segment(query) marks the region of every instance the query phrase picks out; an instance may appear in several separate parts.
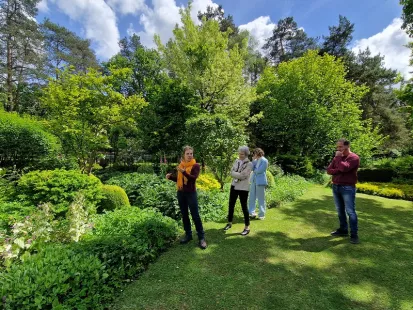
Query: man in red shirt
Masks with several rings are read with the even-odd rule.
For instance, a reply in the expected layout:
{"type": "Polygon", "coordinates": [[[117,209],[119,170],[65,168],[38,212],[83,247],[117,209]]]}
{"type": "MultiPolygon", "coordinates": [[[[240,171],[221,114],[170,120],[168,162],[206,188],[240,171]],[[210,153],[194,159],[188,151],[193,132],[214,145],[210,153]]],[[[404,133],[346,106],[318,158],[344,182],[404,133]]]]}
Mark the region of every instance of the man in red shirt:
{"type": "Polygon", "coordinates": [[[348,227],[346,213],[348,214],[351,233],[350,238],[350,242],[354,244],[359,243],[358,232],[358,223],[357,214],[355,208],[355,200],[357,177],[357,173],[360,163],[359,156],[350,151],[350,142],[344,138],[337,141],[337,151],[334,158],[327,169],[327,173],[332,176],[333,190],[333,194],[340,224],[340,228],[330,234],[333,236],[348,236],[348,227]]]}

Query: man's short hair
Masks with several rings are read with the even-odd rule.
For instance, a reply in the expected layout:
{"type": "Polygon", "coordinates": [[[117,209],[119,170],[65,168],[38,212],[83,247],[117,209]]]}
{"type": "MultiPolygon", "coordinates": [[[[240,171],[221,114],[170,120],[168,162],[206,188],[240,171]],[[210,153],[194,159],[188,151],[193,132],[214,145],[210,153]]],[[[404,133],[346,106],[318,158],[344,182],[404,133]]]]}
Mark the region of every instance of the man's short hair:
{"type": "Polygon", "coordinates": [[[350,146],[350,141],[344,138],[339,139],[337,142],[339,142],[343,143],[344,146],[350,146]]]}

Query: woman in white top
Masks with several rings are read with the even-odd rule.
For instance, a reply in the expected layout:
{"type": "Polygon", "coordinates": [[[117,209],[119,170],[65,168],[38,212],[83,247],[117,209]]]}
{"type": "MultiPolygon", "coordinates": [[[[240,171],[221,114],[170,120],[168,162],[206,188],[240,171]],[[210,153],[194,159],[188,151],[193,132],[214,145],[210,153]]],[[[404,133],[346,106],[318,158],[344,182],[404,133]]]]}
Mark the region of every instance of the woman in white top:
{"type": "Polygon", "coordinates": [[[223,230],[228,231],[232,226],[234,211],[236,202],[239,196],[244,218],[245,227],[241,235],[245,236],[249,234],[250,230],[249,226],[250,224],[248,206],[248,195],[250,186],[249,184],[249,180],[252,169],[252,164],[248,158],[249,153],[249,148],[246,146],[241,146],[238,151],[239,158],[235,161],[231,171],[231,175],[233,179],[231,186],[229,202],[228,219],[228,223],[223,230]]]}

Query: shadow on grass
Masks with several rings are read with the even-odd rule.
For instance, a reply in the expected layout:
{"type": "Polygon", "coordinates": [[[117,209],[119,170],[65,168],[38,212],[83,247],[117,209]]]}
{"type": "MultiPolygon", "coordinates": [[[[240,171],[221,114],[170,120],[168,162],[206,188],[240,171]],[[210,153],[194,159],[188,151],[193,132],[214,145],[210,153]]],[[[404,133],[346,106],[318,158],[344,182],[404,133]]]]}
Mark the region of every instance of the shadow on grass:
{"type": "Polygon", "coordinates": [[[165,254],[134,284],[128,287],[114,309],[335,309],[339,310],[350,309],[411,309],[413,302],[411,292],[413,285],[413,258],[412,226],[413,210],[395,207],[387,208],[376,199],[357,198],[360,226],[361,245],[350,245],[347,238],[333,238],[328,235],[337,220],[331,196],[322,196],[317,199],[298,201],[288,207],[276,211],[287,217],[287,221],[300,222],[304,228],[309,227],[317,229],[317,237],[312,234],[307,237],[292,238],[289,230],[273,231],[254,231],[246,237],[241,237],[234,227],[227,233],[215,228],[206,231],[210,248],[203,252],[193,243],[183,246],[177,245],[165,254]],[[326,236],[318,236],[322,231],[326,236]]]}

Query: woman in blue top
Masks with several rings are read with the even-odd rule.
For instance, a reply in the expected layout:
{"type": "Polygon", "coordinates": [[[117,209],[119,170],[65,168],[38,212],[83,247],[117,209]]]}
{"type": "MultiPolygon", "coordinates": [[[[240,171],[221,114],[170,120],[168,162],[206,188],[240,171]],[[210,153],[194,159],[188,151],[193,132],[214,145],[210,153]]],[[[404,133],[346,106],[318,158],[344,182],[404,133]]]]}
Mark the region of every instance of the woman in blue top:
{"type": "Polygon", "coordinates": [[[265,199],[265,189],[268,184],[267,180],[266,171],[268,167],[268,160],[264,156],[264,152],[261,148],[256,148],[253,153],[253,168],[250,179],[250,184],[249,207],[249,212],[252,218],[256,218],[257,215],[255,211],[256,207],[256,200],[258,200],[259,206],[259,211],[258,218],[263,221],[265,217],[266,208],[265,199]]]}

